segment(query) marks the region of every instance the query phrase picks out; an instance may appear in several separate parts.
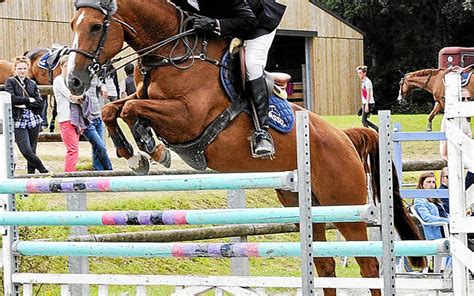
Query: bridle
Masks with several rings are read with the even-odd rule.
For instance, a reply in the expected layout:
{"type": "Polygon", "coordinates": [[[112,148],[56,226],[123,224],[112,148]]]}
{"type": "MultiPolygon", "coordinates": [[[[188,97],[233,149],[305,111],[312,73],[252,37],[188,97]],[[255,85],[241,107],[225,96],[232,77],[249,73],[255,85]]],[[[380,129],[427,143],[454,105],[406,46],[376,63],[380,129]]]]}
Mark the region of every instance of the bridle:
{"type": "MultiPolygon", "coordinates": [[[[102,65],[99,62],[99,58],[104,48],[110,26],[112,21],[116,22],[132,31],[132,33],[137,34],[136,30],[131,26],[125,22],[113,16],[116,12],[117,8],[111,1],[97,1],[93,2],[89,1],[81,1],[76,0],[74,5],[75,5],[76,10],[82,7],[87,7],[92,8],[99,11],[105,15],[104,20],[102,24],[100,38],[96,48],[94,51],[90,52],[75,48],[70,48],[67,53],[74,52],[78,53],[91,60],[91,62],[88,67],[88,72],[89,70],[91,76],[93,76],[100,71],[102,65]]],[[[127,47],[121,50],[125,50],[127,47]]]]}
{"type": "MultiPolygon", "coordinates": [[[[70,48],[68,52],[75,52],[80,54],[86,57],[91,60],[91,62],[88,67],[88,70],[92,76],[99,72],[101,68],[101,66],[98,60],[100,55],[104,49],[105,43],[108,33],[111,22],[111,19],[119,21],[117,19],[112,17],[111,12],[107,10],[103,23],[100,37],[99,42],[96,48],[93,52],[88,52],[80,49],[74,48],[70,48]]],[[[123,24],[132,29],[134,29],[125,23],[120,21],[119,23],[123,24]]]]}
{"type": "MultiPolygon", "coordinates": [[[[104,49],[106,40],[112,20],[129,29],[135,34],[138,32],[130,25],[125,22],[114,17],[115,11],[105,10],[92,6],[88,6],[100,11],[105,14],[100,37],[97,47],[93,52],[70,48],[69,52],[75,52],[80,54],[91,60],[91,62],[88,67],[91,76],[95,75],[103,68],[107,69],[115,63],[128,58],[133,55],[138,55],[127,62],[132,62],[141,59],[146,56],[150,56],[155,51],[160,48],[173,42],[176,42],[168,56],[157,55],[162,59],[158,62],[150,63],[145,64],[142,59],[139,64],[142,74],[144,74],[155,67],[171,65],[181,69],[185,69],[191,67],[196,59],[209,62],[217,66],[221,66],[219,60],[214,59],[207,57],[207,42],[205,38],[203,39],[201,52],[197,55],[194,54],[198,43],[198,36],[194,29],[185,31],[187,25],[194,17],[185,12],[181,8],[176,7],[180,16],[180,24],[178,33],[170,37],[128,55],[109,60],[103,66],[99,62],[99,58],[104,49]],[[180,56],[173,56],[173,53],[181,40],[186,50],[184,54],[180,56]],[[188,42],[187,36],[194,35],[195,39],[192,45],[188,42]],[[178,65],[190,60],[191,62],[183,67],[178,65]]],[[[125,64],[119,67],[113,69],[109,72],[102,72],[99,78],[103,78],[125,66],[125,64]]],[[[127,49],[129,45],[119,51],[117,55],[127,49]]]]}

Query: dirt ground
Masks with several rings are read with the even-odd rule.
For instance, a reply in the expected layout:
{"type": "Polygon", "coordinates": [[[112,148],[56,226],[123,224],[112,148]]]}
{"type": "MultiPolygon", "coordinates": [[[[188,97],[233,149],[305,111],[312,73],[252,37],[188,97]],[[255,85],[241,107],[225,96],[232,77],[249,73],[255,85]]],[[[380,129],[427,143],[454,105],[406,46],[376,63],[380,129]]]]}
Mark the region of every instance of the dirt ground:
{"type": "MultiPolygon", "coordinates": [[[[64,161],[66,152],[66,148],[62,142],[53,143],[39,142],[37,149],[37,154],[49,170],[55,173],[59,173],[64,171],[64,161]]],[[[92,166],[92,149],[89,142],[80,142],[79,149],[79,153],[78,170],[91,170],[92,166]]],[[[110,138],[106,138],[107,150],[112,163],[114,170],[129,170],[126,160],[123,158],[118,158],[116,155],[115,149],[110,138]]],[[[17,157],[15,174],[26,174],[26,162],[15,143],[15,153],[17,157]]],[[[172,152],[172,164],[170,170],[185,170],[192,169],[179,158],[176,154],[172,152]]],[[[151,170],[168,170],[164,167],[157,163],[153,163],[151,170]]],[[[134,147],[134,151],[139,151],[135,144],[134,147]]]]}

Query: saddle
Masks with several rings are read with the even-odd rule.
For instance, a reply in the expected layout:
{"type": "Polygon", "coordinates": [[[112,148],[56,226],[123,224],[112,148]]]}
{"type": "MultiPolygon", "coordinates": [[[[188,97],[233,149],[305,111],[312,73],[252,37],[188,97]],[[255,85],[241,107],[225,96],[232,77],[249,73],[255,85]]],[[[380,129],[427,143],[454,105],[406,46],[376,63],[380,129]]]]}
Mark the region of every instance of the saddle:
{"type": "MultiPolygon", "coordinates": [[[[287,95],[286,88],[287,84],[291,78],[289,74],[278,72],[271,72],[265,71],[264,75],[267,85],[269,97],[269,126],[282,133],[287,133],[292,130],[294,123],[294,115],[290,104],[287,100],[287,95]]],[[[243,42],[239,39],[234,38],[230,44],[229,52],[225,53],[221,60],[222,66],[220,72],[220,76],[221,82],[231,102],[235,103],[239,100],[245,97],[243,88],[245,79],[245,66],[243,50],[243,42]]],[[[250,109],[248,106],[244,111],[251,115],[250,109]]]]}
{"type": "Polygon", "coordinates": [[[43,69],[52,71],[53,70],[58,66],[60,58],[64,54],[68,51],[68,47],[66,45],[54,44],[53,44],[52,48],[40,58],[40,61],[38,62],[38,66],[43,69]]]}
{"type": "MultiPolygon", "coordinates": [[[[280,72],[272,72],[264,71],[268,89],[270,94],[273,92],[277,96],[286,100],[288,96],[286,89],[288,82],[291,80],[291,76],[289,74],[280,72]]],[[[240,68],[241,77],[240,84],[245,80],[245,72],[246,72],[243,52],[244,44],[243,40],[238,38],[233,38],[229,46],[229,51],[231,60],[235,60],[240,59],[240,68]]],[[[229,65],[234,68],[233,72],[240,69],[237,67],[230,61],[229,65]]],[[[234,81],[235,84],[239,83],[239,81],[234,81]]],[[[226,58],[224,56],[223,60],[226,58]]]]}

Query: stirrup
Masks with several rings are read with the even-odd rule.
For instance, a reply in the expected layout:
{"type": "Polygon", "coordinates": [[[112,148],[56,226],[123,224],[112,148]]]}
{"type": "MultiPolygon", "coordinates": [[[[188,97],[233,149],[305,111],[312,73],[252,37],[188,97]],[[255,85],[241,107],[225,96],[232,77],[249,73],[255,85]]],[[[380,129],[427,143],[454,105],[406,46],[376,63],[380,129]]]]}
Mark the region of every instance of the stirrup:
{"type": "Polygon", "coordinates": [[[250,143],[251,149],[251,153],[253,158],[263,158],[268,157],[272,159],[275,153],[274,143],[271,134],[264,130],[256,132],[253,133],[250,143]],[[257,141],[261,141],[264,140],[268,142],[270,147],[269,146],[267,150],[260,151],[259,153],[258,148],[257,141]]]}

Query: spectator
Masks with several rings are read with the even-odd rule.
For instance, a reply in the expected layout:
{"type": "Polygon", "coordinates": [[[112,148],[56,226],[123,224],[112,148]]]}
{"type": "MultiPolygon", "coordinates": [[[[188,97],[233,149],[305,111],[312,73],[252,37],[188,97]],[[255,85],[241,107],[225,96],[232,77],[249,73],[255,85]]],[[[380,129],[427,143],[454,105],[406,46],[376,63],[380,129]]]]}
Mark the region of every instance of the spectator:
{"type": "MultiPolygon", "coordinates": [[[[419,216],[425,223],[442,222],[449,222],[447,214],[440,201],[436,198],[416,198],[414,204],[414,208],[419,216]]],[[[435,177],[433,172],[427,172],[420,175],[417,185],[416,189],[436,189],[436,184],[435,177]]],[[[428,240],[438,239],[443,237],[442,231],[440,226],[427,225],[423,225],[423,229],[425,237],[428,240]]]]}
{"type": "Polygon", "coordinates": [[[56,77],[53,82],[53,89],[57,104],[57,119],[59,123],[60,134],[67,151],[65,160],[64,169],[65,172],[71,172],[76,171],[76,165],[78,160],[79,150],[79,140],[80,132],[77,128],[71,121],[71,104],[79,104],[83,101],[83,96],[73,96],[66,85],[66,81],[68,56],[66,55],[60,59],[61,74],[56,77]]]}
{"type": "MultiPolygon", "coordinates": [[[[468,119],[463,117],[462,119],[461,117],[461,128],[462,132],[468,136],[470,138],[472,138],[472,133],[468,119]]],[[[448,161],[447,142],[448,141],[440,141],[440,155],[443,160],[448,161]]],[[[441,127],[440,130],[441,132],[445,132],[445,127],[446,123],[445,122],[447,119],[443,116],[441,123],[441,127]]]]}
{"type": "MultiPolygon", "coordinates": [[[[461,118],[461,128],[462,132],[468,136],[470,138],[472,138],[472,133],[470,125],[470,118],[463,118],[465,117],[461,118]]],[[[443,160],[448,161],[447,141],[440,141],[440,155],[443,160]]],[[[465,179],[465,185],[466,191],[474,182],[474,173],[471,168],[467,173],[465,179]]],[[[445,121],[448,120],[443,117],[441,124],[441,129],[440,129],[443,133],[445,130],[445,121]]]]}
{"type": "MultiPolygon", "coordinates": [[[[449,185],[449,180],[448,167],[443,167],[441,171],[440,178],[440,189],[448,189],[449,185]]],[[[443,198],[442,200],[441,198],[442,205],[446,212],[449,214],[449,199],[447,198],[443,198]]]]}
{"type": "Polygon", "coordinates": [[[104,77],[104,84],[105,88],[102,88],[104,99],[105,97],[105,103],[107,103],[112,102],[117,100],[120,92],[118,80],[117,75],[115,68],[111,65],[109,65],[106,70],[106,75],[108,75],[104,77]]]}
{"type": "Polygon", "coordinates": [[[124,66],[124,71],[126,75],[126,78],[121,82],[120,87],[120,98],[124,98],[131,95],[136,92],[136,87],[134,77],[134,66],[131,62],[124,66]]]}
{"type": "Polygon", "coordinates": [[[98,93],[100,82],[97,77],[93,77],[90,87],[86,93],[90,98],[91,104],[91,124],[84,130],[84,134],[91,144],[92,146],[92,157],[94,170],[100,171],[103,170],[112,170],[112,165],[108,155],[104,138],[104,127],[100,112],[101,112],[101,106],[98,93]]]}
{"type": "Polygon", "coordinates": [[[357,70],[357,74],[361,81],[361,98],[362,104],[360,112],[360,116],[362,116],[361,121],[364,127],[370,127],[374,129],[378,132],[378,126],[368,120],[371,114],[375,109],[375,103],[373,91],[373,86],[371,80],[367,76],[367,66],[359,66],[355,69],[357,70]]]}
{"type": "Polygon", "coordinates": [[[41,173],[49,173],[40,159],[36,154],[37,143],[42,121],[40,113],[43,106],[43,102],[37,86],[34,81],[26,77],[30,66],[30,62],[29,58],[22,56],[16,57],[13,63],[14,69],[14,76],[7,79],[5,83],[5,90],[11,94],[13,109],[14,131],[15,141],[22,155],[27,161],[27,172],[32,175],[37,170],[41,173]]]}

